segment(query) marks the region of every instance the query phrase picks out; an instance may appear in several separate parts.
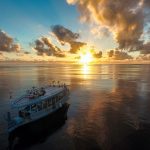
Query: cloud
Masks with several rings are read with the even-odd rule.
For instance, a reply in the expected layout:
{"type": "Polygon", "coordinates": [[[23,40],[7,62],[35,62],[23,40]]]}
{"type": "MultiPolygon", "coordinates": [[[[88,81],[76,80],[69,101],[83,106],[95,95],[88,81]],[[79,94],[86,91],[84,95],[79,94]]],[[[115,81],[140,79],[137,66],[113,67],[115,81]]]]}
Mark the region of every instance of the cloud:
{"type": "Polygon", "coordinates": [[[77,53],[77,52],[81,47],[85,45],[86,44],[82,42],[70,41],[69,45],[70,43],[70,52],[73,53],[77,53]]]}
{"type": "Polygon", "coordinates": [[[129,51],[135,50],[139,50],[143,45],[143,41],[141,40],[141,36],[143,32],[145,21],[147,22],[145,23],[149,23],[150,19],[150,1],[148,0],[116,0],[118,1],[110,0],[67,0],[68,4],[76,4],[81,14],[81,20],[83,21],[95,23],[99,25],[100,26],[108,28],[114,35],[115,39],[119,46],[117,47],[120,49],[125,49],[129,51]]]}
{"type": "Polygon", "coordinates": [[[0,30],[0,51],[5,52],[19,52],[21,48],[19,44],[14,42],[14,39],[6,33],[4,31],[0,30]]]}
{"type": "Polygon", "coordinates": [[[141,54],[150,54],[150,42],[146,42],[148,43],[143,44],[142,49],[141,47],[142,51],[141,49],[141,54]]]}
{"type": "Polygon", "coordinates": [[[146,61],[150,61],[150,54],[145,54],[147,55],[143,54],[145,55],[142,54],[140,55],[135,59],[137,60],[141,61],[140,60],[146,61]]]}
{"type": "Polygon", "coordinates": [[[25,51],[24,54],[28,54],[27,55],[31,53],[27,51],[25,51]]]}
{"type": "Polygon", "coordinates": [[[52,28],[52,32],[55,34],[59,41],[63,42],[67,42],[74,41],[79,38],[79,34],[78,33],[74,33],[68,29],[60,25],[56,25],[51,27],[52,28]]]}
{"type": "Polygon", "coordinates": [[[42,37],[39,39],[35,40],[34,44],[35,44],[34,50],[35,49],[37,51],[37,55],[41,56],[45,55],[49,56],[64,57],[65,57],[65,53],[62,52],[58,47],[53,45],[50,40],[50,39],[46,37],[42,37]]]}
{"type": "Polygon", "coordinates": [[[91,29],[91,33],[98,38],[105,37],[109,37],[110,35],[110,33],[107,28],[105,28],[100,26],[96,26],[91,29]]]}
{"type": "Polygon", "coordinates": [[[51,27],[52,31],[52,32],[63,46],[65,43],[69,43],[70,47],[70,52],[73,53],[77,53],[77,52],[82,46],[86,45],[86,43],[78,41],[77,40],[79,39],[80,35],[77,33],[75,33],[68,29],[60,25],[55,25],[51,27]]]}
{"type": "Polygon", "coordinates": [[[108,53],[108,57],[113,57],[114,53],[114,50],[110,50],[108,53]]]}
{"type": "Polygon", "coordinates": [[[102,58],[102,51],[97,52],[99,53],[94,52],[93,55],[94,58],[102,58]]]}
{"type": "Polygon", "coordinates": [[[126,52],[121,51],[117,50],[110,50],[108,53],[108,57],[110,57],[115,60],[122,60],[127,59],[131,59],[134,57],[131,56],[126,52]]]}
{"type": "Polygon", "coordinates": [[[4,53],[0,52],[0,61],[3,61],[7,58],[2,54],[4,53]]]}

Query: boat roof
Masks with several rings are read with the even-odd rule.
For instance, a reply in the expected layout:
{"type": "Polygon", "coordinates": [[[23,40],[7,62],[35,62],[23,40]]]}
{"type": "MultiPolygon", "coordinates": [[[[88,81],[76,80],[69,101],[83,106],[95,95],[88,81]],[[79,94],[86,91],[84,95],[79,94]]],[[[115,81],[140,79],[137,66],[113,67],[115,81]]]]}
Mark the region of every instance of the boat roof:
{"type": "Polygon", "coordinates": [[[12,101],[12,107],[15,108],[23,107],[25,106],[34,104],[46,99],[53,96],[58,94],[59,93],[64,90],[64,87],[49,87],[51,86],[44,88],[45,92],[46,93],[42,96],[36,97],[38,98],[34,98],[30,99],[28,94],[26,94],[12,101]]]}

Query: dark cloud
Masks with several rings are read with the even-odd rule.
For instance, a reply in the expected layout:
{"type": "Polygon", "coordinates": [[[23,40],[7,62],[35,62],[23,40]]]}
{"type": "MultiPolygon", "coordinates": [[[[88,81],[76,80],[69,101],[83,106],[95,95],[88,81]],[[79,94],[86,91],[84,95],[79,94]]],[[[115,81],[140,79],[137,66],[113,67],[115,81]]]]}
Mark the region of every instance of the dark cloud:
{"type": "Polygon", "coordinates": [[[65,57],[65,54],[62,52],[56,52],[54,55],[57,57],[65,57]]]}
{"type": "Polygon", "coordinates": [[[15,43],[13,38],[8,35],[8,34],[1,30],[0,31],[0,51],[7,52],[19,52],[20,50],[20,45],[17,43],[15,43]]]}
{"type": "Polygon", "coordinates": [[[81,47],[84,45],[85,45],[87,44],[76,40],[80,39],[78,38],[80,37],[78,33],[75,33],[68,29],[60,25],[56,25],[51,27],[52,31],[52,32],[57,38],[62,45],[66,43],[69,43],[70,45],[70,52],[72,53],[76,53],[80,48],[81,47]]]}
{"type": "Polygon", "coordinates": [[[65,55],[58,47],[53,45],[50,40],[46,37],[42,37],[42,38],[36,40],[34,44],[35,44],[34,50],[35,49],[37,51],[37,55],[40,55],[41,56],[45,54],[45,55],[49,56],[64,57],[65,57],[65,55]]]}
{"type": "Polygon", "coordinates": [[[102,56],[102,51],[97,52],[99,53],[93,53],[93,57],[97,58],[101,58],[102,56]]]}
{"type": "Polygon", "coordinates": [[[126,52],[119,51],[115,51],[114,59],[115,58],[117,60],[130,59],[134,58],[131,56],[126,52]]]}
{"type": "Polygon", "coordinates": [[[85,45],[86,44],[82,42],[70,41],[69,45],[70,43],[70,52],[72,53],[76,53],[81,47],[85,45]]]}
{"type": "Polygon", "coordinates": [[[30,52],[26,51],[25,50],[24,54],[30,54],[30,52]]]}
{"type": "Polygon", "coordinates": [[[74,33],[68,29],[60,25],[56,25],[51,27],[53,33],[55,34],[59,41],[64,42],[68,42],[77,40],[79,38],[79,34],[78,33],[74,33]]]}
{"type": "Polygon", "coordinates": [[[114,54],[114,50],[110,50],[108,53],[108,57],[112,57],[114,54]]]}
{"type": "Polygon", "coordinates": [[[148,42],[144,44],[143,45],[141,49],[141,54],[150,54],[150,42],[148,42]]]}
{"type": "Polygon", "coordinates": [[[48,48],[45,48],[44,42],[40,39],[37,39],[35,42],[35,47],[33,48],[37,51],[37,55],[42,55],[46,54],[47,55],[51,55],[51,54],[48,48]]]}
{"type": "Polygon", "coordinates": [[[115,60],[122,60],[127,59],[131,59],[134,57],[131,56],[126,52],[121,51],[117,50],[110,50],[108,53],[108,57],[110,57],[115,60]]]}
{"type": "Polygon", "coordinates": [[[136,50],[141,50],[139,49],[143,46],[143,42],[141,39],[141,35],[143,34],[144,28],[145,23],[149,24],[150,22],[150,0],[68,0],[66,1],[70,4],[76,4],[81,14],[81,19],[88,22],[93,22],[93,21],[100,26],[101,26],[105,27],[109,29],[109,31],[113,32],[114,36],[116,40],[119,45],[118,49],[124,49],[129,51],[136,50]]]}

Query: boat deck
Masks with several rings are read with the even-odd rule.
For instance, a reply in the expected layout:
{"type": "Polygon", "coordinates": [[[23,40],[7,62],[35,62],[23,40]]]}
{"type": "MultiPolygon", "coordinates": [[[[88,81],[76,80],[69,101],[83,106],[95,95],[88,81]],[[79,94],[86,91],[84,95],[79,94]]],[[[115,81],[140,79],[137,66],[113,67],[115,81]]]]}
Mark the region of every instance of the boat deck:
{"type": "Polygon", "coordinates": [[[54,95],[62,91],[63,91],[64,87],[57,87],[59,86],[55,87],[47,86],[49,87],[45,87],[44,89],[46,93],[42,96],[39,96],[35,98],[29,98],[29,95],[27,94],[24,95],[14,101],[13,100],[12,106],[15,107],[22,107],[26,105],[30,105],[35,103],[35,101],[37,102],[41,100],[45,99],[54,95]]]}

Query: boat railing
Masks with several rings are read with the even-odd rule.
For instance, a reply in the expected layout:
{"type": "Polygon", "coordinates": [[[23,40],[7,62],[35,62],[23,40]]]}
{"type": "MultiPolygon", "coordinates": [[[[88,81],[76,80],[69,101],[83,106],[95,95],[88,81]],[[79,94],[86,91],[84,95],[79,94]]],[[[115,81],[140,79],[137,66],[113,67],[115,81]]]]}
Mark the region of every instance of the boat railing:
{"type": "Polygon", "coordinates": [[[24,101],[26,102],[21,102],[21,104],[17,104],[18,101],[19,102],[21,99],[26,98],[24,97],[28,95],[25,95],[17,99],[17,101],[16,103],[16,101],[12,103],[12,107],[14,108],[23,107],[26,105],[31,105],[35,103],[37,103],[41,101],[43,101],[47,98],[55,95],[59,92],[57,90],[55,93],[54,91],[51,95],[47,95],[40,97],[35,98],[34,101],[28,101],[30,102],[24,101]]]}
{"type": "MultiPolygon", "coordinates": [[[[12,103],[14,104],[18,102],[24,98],[25,98],[30,95],[27,93],[18,98],[14,100],[13,101],[12,103]]],[[[68,85],[63,84],[51,85],[52,84],[44,86],[43,87],[43,88],[54,87],[54,86],[57,87],[66,87],[68,85]]],[[[39,90],[38,87],[37,90],[39,90]]],[[[30,91],[29,89],[28,93],[30,91]]]]}
{"type": "Polygon", "coordinates": [[[22,95],[21,97],[17,98],[16,99],[11,101],[11,104],[12,106],[16,104],[27,96],[27,94],[22,95]]]}

